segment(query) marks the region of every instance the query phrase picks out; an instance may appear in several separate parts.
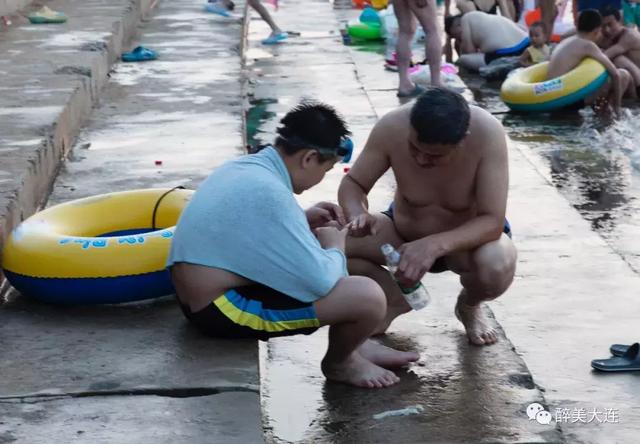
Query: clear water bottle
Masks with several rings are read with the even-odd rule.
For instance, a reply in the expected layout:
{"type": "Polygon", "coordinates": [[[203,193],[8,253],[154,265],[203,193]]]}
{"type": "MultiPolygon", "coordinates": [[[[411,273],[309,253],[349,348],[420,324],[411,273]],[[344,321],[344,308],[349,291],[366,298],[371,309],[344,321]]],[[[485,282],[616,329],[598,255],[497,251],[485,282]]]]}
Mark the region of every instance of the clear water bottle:
{"type": "MultiPolygon", "coordinates": [[[[405,288],[399,285],[401,291],[405,299],[413,310],[420,310],[429,304],[430,300],[430,295],[420,281],[414,287],[410,288],[405,288]]],[[[390,244],[385,244],[381,246],[381,250],[385,258],[387,266],[394,279],[401,256],[399,252],[390,244]]]]}

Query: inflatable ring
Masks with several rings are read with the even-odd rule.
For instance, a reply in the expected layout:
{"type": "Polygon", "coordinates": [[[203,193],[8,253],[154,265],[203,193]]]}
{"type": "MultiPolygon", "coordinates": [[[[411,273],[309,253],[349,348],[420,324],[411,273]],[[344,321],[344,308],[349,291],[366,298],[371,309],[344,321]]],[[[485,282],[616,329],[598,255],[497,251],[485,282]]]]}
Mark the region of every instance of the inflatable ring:
{"type": "Polygon", "coordinates": [[[9,282],[22,293],[46,302],[69,304],[95,304],[128,302],[157,297],[173,293],[173,286],[165,265],[177,220],[194,191],[171,189],[147,189],[99,195],[56,205],[33,215],[17,227],[8,238],[3,250],[2,267],[9,282]]]}
{"type": "Polygon", "coordinates": [[[538,64],[515,73],[506,79],[501,88],[501,98],[509,108],[516,111],[533,112],[546,112],[572,105],[595,93],[607,81],[608,73],[602,64],[590,58],[582,61],[576,68],[564,75],[554,79],[546,80],[548,62],[538,64]]]}
{"type": "Polygon", "coordinates": [[[359,22],[347,25],[347,30],[349,35],[355,38],[367,40],[377,40],[382,39],[381,27],[370,23],[365,23],[359,22]]]}

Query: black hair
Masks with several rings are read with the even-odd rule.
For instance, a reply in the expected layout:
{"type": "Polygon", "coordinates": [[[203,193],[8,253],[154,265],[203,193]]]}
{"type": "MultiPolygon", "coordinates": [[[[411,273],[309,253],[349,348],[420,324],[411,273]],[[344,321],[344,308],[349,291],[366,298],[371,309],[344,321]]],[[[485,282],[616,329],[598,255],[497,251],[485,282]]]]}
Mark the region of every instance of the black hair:
{"type": "Polygon", "coordinates": [[[470,121],[470,111],[469,106],[465,99],[459,94],[442,87],[430,87],[419,96],[411,109],[410,118],[411,125],[417,133],[419,142],[429,144],[455,145],[466,137],[470,121]]]}
{"type": "Polygon", "coordinates": [[[547,36],[547,27],[545,23],[541,21],[536,21],[529,26],[529,29],[531,29],[535,27],[540,28],[545,36],[547,36]]]}
{"type": "Polygon", "coordinates": [[[317,149],[322,162],[338,157],[337,151],[341,144],[343,138],[351,134],[343,118],[338,114],[334,108],[323,103],[310,100],[304,100],[286,114],[280,122],[281,126],[277,128],[277,135],[275,145],[281,148],[286,154],[291,155],[303,149],[317,149]]]}
{"type": "Polygon", "coordinates": [[[602,17],[599,11],[595,9],[586,9],[581,11],[578,18],[577,30],[580,32],[584,32],[588,33],[593,31],[602,26],[602,17]]]}
{"type": "Polygon", "coordinates": [[[455,20],[461,19],[462,18],[462,14],[452,16],[448,16],[444,18],[444,26],[445,32],[447,35],[451,35],[451,29],[454,25],[455,20]]]}
{"type": "Polygon", "coordinates": [[[610,5],[607,5],[609,6],[605,6],[601,11],[601,14],[604,19],[604,17],[613,16],[617,22],[621,21],[621,15],[619,10],[610,5]]]}

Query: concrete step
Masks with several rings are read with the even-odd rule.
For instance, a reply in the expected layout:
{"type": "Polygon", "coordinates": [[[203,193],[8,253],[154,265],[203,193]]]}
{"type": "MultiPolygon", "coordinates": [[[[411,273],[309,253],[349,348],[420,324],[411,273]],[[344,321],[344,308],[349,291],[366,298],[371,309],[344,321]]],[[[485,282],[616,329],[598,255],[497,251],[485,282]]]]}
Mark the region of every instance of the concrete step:
{"type": "Polygon", "coordinates": [[[0,33],[0,131],[0,252],[5,238],[15,226],[38,209],[47,198],[54,178],[62,160],[70,150],[79,130],[91,111],[107,78],[112,65],[136,31],[137,25],[151,7],[152,0],[116,0],[108,2],[97,0],[56,0],[45,3],[52,9],[64,12],[70,18],[65,24],[33,25],[25,23],[0,33]]]}

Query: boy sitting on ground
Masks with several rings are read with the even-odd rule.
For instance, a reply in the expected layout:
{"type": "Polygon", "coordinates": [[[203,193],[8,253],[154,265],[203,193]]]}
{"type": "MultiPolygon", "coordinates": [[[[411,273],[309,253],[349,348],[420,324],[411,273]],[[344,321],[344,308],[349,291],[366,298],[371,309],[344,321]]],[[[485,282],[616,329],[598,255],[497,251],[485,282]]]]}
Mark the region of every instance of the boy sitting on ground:
{"type": "Polygon", "coordinates": [[[215,170],[198,189],[178,222],[168,261],[177,296],[186,317],[205,334],[221,338],[255,338],[263,340],[276,336],[311,333],[323,326],[329,325],[329,346],[322,363],[322,371],[328,379],[368,388],[391,386],[400,379],[386,368],[400,367],[418,359],[417,353],[396,351],[368,339],[383,323],[386,312],[385,293],[375,281],[366,277],[348,275],[344,251],[347,232],[343,213],[339,206],[324,202],[303,212],[294,196],[318,184],[339,159],[347,154],[345,142],[349,133],[344,122],[330,106],[305,101],[282,118],[275,144],[252,154],[228,162],[215,170]]]}
{"type": "Polygon", "coordinates": [[[543,62],[549,59],[550,55],[550,48],[546,43],[548,38],[545,26],[543,22],[539,21],[532,24],[529,29],[530,45],[520,57],[520,65],[526,67],[543,62]]]}
{"type": "Polygon", "coordinates": [[[564,40],[555,48],[550,58],[547,79],[557,78],[572,70],[586,58],[591,58],[601,63],[609,74],[609,81],[602,86],[594,95],[584,100],[584,104],[591,105],[598,111],[606,111],[612,105],[614,113],[619,114],[620,110],[622,95],[632,82],[628,71],[616,68],[606,55],[599,48],[596,43],[600,38],[601,34],[602,18],[599,12],[593,9],[586,9],[580,13],[577,26],[577,35],[564,40]]]}

